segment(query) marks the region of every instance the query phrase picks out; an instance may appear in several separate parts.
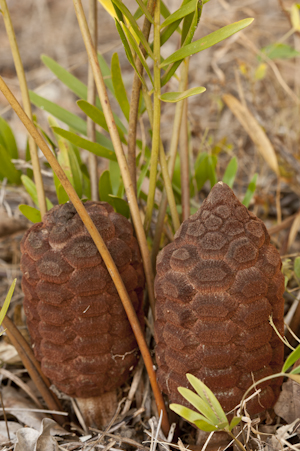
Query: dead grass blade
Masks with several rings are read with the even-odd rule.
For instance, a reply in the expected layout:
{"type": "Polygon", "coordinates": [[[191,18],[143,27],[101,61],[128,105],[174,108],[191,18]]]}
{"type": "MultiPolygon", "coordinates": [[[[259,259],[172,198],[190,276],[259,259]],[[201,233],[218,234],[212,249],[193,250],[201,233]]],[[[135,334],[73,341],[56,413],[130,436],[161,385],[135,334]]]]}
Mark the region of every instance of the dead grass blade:
{"type": "MultiPolygon", "coordinates": [[[[6,316],[3,321],[2,325],[6,329],[6,333],[11,342],[15,347],[23,363],[29,374],[45,401],[45,402],[50,410],[59,411],[63,410],[56,396],[49,390],[50,384],[48,380],[43,374],[37,361],[30,347],[19,331],[10,319],[6,316]]],[[[65,419],[58,415],[53,415],[53,417],[58,424],[62,425],[65,423],[65,419]]]]}
{"type": "Polygon", "coordinates": [[[269,235],[272,235],[278,233],[283,230],[289,227],[296,217],[296,214],[293,215],[287,218],[279,224],[272,226],[269,229],[268,227],[268,231],[269,235]]]}
{"type": "Polygon", "coordinates": [[[32,390],[27,384],[22,381],[23,380],[11,372],[1,367],[0,371],[0,375],[4,376],[4,377],[9,379],[12,381],[22,389],[35,403],[40,409],[43,409],[43,406],[35,395],[32,390]]]}
{"type": "Polygon", "coordinates": [[[246,106],[242,105],[240,101],[230,94],[227,94],[222,97],[224,101],[231,111],[236,117],[239,121],[254,143],[257,147],[260,153],[266,162],[275,173],[279,176],[279,168],[277,158],[273,147],[269,139],[257,121],[251,113],[246,106]]]}

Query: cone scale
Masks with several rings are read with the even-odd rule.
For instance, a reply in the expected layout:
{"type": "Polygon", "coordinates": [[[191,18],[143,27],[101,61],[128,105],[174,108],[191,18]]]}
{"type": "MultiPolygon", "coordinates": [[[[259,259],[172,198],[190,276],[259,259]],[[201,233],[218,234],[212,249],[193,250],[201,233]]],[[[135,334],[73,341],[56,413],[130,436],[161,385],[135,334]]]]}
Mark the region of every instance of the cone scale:
{"type": "MultiPolygon", "coordinates": [[[[158,382],[163,392],[168,395],[171,402],[188,405],[177,391],[178,386],[189,387],[185,373],[191,373],[203,381],[215,394],[226,413],[237,406],[246,390],[253,382],[280,371],[283,363],[283,344],[269,323],[271,315],[279,333],[283,336],[284,328],[283,318],[284,308],[284,277],[281,271],[281,260],[278,252],[270,242],[270,238],[262,221],[242,205],[228,186],[220,181],[213,189],[197,213],[184,222],[176,234],[174,242],[166,246],[158,255],[155,288],[157,300],[155,329],[156,341],[156,355],[158,367],[158,382]]],[[[256,414],[273,406],[279,395],[281,380],[274,379],[260,385],[261,393],[246,404],[249,414],[256,414]]]]}
{"type": "MultiPolygon", "coordinates": [[[[21,245],[21,268],[23,273],[22,286],[24,294],[24,308],[27,319],[27,324],[35,354],[41,365],[43,372],[59,390],[68,395],[77,398],[86,414],[87,423],[102,426],[110,420],[115,410],[117,401],[116,390],[127,381],[138,361],[138,346],[115,286],[95,245],[72,204],[68,203],[53,208],[44,217],[43,222],[34,225],[26,232],[21,245]]],[[[126,218],[115,212],[111,206],[104,202],[90,202],[85,202],[85,207],[102,237],[116,264],[140,321],[143,325],[143,300],[144,276],[141,258],[137,242],[133,235],[132,226],[126,218]]]]}

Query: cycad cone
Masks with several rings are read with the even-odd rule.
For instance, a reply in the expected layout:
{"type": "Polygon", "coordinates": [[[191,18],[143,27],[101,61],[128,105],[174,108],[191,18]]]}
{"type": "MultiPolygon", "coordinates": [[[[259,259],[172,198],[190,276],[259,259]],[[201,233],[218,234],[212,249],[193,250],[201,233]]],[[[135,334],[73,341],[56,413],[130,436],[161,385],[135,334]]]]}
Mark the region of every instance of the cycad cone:
{"type": "MultiPolygon", "coordinates": [[[[29,229],[22,240],[22,250],[21,266],[23,273],[22,287],[25,295],[24,306],[29,331],[36,356],[40,361],[43,372],[62,392],[79,399],[84,411],[96,410],[87,423],[100,425],[109,421],[109,410],[114,413],[116,398],[116,389],[125,383],[137,363],[138,355],[138,347],[125,312],[113,282],[95,245],[72,204],[68,203],[54,208],[45,215],[43,222],[36,224],[29,229]],[[103,412],[96,412],[100,409],[99,404],[103,404],[103,412]],[[113,400],[110,408],[108,399],[113,400]]],[[[110,205],[104,202],[86,202],[85,207],[106,244],[117,266],[141,323],[143,324],[143,311],[142,306],[144,283],[144,276],[140,253],[131,225],[127,219],[114,211],[110,205]]]]}
{"type": "MultiPolygon", "coordinates": [[[[156,355],[158,366],[158,382],[173,403],[186,404],[177,390],[178,386],[188,387],[186,373],[192,373],[212,389],[226,412],[237,406],[247,388],[255,381],[281,370],[283,359],[283,344],[269,323],[270,315],[281,335],[284,331],[283,317],[284,309],[284,277],[281,271],[281,260],[278,252],[270,242],[270,238],[262,221],[244,207],[226,184],[220,182],[213,188],[197,213],[184,222],[176,234],[174,242],[166,246],[158,256],[155,286],[157,302],[155,331],[157,344],[156,355]]],[[[274,379],[260,385],[261,393],[247,404],[247,410],[251,415],[273,406],[279,395],[281,380],[274,379]]]]}

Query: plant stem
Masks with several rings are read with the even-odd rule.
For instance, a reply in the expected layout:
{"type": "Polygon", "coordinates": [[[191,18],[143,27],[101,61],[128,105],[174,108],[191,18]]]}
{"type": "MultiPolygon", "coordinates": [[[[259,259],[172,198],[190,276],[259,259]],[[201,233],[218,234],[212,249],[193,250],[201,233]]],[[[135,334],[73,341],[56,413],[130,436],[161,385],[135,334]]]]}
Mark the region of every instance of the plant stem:
{"type": "MultiPolygon", "coordinates": [[[[6,2],[6,0],[0,0],[0,4],[5,26],[9,41],[13,58],[21,92],[24,109],[29,118],[32,120],[32,113],[27,84],[25,76],[24,70],[19,51],[14,30],[6,2]]],[[[38,156],[37,148],[35,142],[29,134],[29,147],[32,165],[33,167],[34,180],[36,185],[37,191],[38,201],[41,217],[43,217],[47,210],[45,194],[38,156]]]]}
{"type": "Polygon", "coordinates": [[[111,138],[116,154],[127,196],[132,218],[140,248],[143,260],[145,275],[146,276],[149,300],[153,313],[155,306],[155,300],[153,282],[153,274],[148,247],[145,234],[143,228],[138,206],[129,171],[127,162],[120,139],[111,108],[102,74],[94,47],[92,43],[81,1],[79,0],[73,0],[75,10],[88,55],[89,60],[93,70],[94,78],[101,103],[111,138]]]}
{"type": "Polygon", "coordinates": [[[145,364],[153,391],[157,406],[159,412],[163,411],[163,430],[165,435],[168,434],[169,424],[167,415],[162,395],[158,386],[152,360],[140,325],[137,316],[118,270],[102,238],[73,187],[69,181],[54,155],[47,145],[43,138],[21,107],[1,77],[0,78],[0,89],[29,132],[35,140],[36,144],[38,145],[57,176],[85,225],[93,240],[100,254],[115,285],[125,310],[134,333],[145,364]]]}
{"type": "MultiPolygon", "coordinates": [[[[99,197],[98,191],[97,156],[90,152],[88,159],[89,171],[91,186],[91,200],[97,201],[99,197]]],[[[97,0],[89,0],[89,26],[92,39],[95,49],[97,49],[97,0]]],[[[90,104],[95,105],[96,93],[96,89],[92,69],[89,63],[88,72],[88,89],[87,100],[90,104]]],[[[87,117],[87,136],[90,141],[96,142],[96,125],[94,121],[89,117],[87,117]]]]}
{"type": "Polygon", "coordinates": [[[160,120],[161,116],[160,85],[160,70],[159,66],[161,57],[160,54],[160,0],[157,0],[156,3],[154,13],[154,43],[153,47],[154,57],[154,91],[153,114],[153,127],[152,142],[151,161],[149,183],[149,189],[144,223],[144,227],[146,234],[150,226],[154,204],[154,200],[156,187],[157,168],[160,146],[160,120]]]}
{"type": "MultiPolygon", "coordinates": [[[[129,170],[135,193],[136,193],[136,136],[139,102],[141,85],[141,81],[136,73],[134,73],[134,77],[131,95],[130,108],[129,118],[128,139],[128,164],[129,170]]],[[[151,27],[151,24],[145,16],[142,31],[147,41],[148,41],[151,27]]],[[[153,15],[155,3],[155,0],[148,0],[147,8],[152,17],[153,15]]],[[[143,73],[143,66],[138,56],[135,61],[137,70],[142,76],[143,73]]],[[[140,43],[140,49],[144,56],[146,55],[146,51],[140,43]]]]}
{"type": "MultiPolygon", "coordinates": [[[[164,181],[164,185],[166,190],[167,197],[171,213],[173,224],[175,231],[180,227],[180,222],[173,190],[171,180],[168,171],[167,163],[162,141],[160,138],[160,162],[164,181]]],[[[150,96],[143,87],[143,94],[146,107],[149,119],[152,128],[153,130],[153,108],[150,96]]]]}
{"type": "MultiPolygon", "coordinates": [[[[172,180],[174,169],[179,138],[181,121],[182,119],[183,105],[183,101],[181,101],[176,104],[175,115],[173,125],[173,131],[170,144],[169,157],[168,168],[170,179],[172,180]]],[[[164,191],[161,201],[156,226],[155,234],[153,242],[152,255],[152,263],[154,267],[155,265],[156,257],[158,253],[160,245],[160,241],[163,228],[164,221],[167,204],[167,197],[164,191]]],[[[183,91],[186,89],[188,76],[188,61],[183,61],[181,68],[181,77],[179,85],[179,91],[183,91]]]]}
{"type": "Polygon", "coordinates": [[[189,177],[189,152],[188,129],[188,121],[187,114],[188,110],[187,105],[187,99],[184,100],[182,120],[180,134],[179,146],[180,154],[180,164],[181,186],[181,193],[182,215],[182,221],[186,220],[190,215],[190,200],[189,177]]]}
{"type": "Polygon", "coordinates": [[[246,451],[245,447],[243,445],[234,435],[231,431],[227,430],[226,429],[227,434],[232,438],[237,445],[242,451],[246,451]]]}

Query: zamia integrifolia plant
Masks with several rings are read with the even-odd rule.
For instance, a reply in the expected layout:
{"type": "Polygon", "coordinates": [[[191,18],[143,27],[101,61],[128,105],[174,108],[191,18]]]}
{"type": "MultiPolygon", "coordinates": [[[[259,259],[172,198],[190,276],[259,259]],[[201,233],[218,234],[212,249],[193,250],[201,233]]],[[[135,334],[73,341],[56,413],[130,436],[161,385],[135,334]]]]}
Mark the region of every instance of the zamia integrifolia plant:
{"type": "MultiPolygon", "coordinates": [[[[0,119],[0,179],[13,184],[23,184],[36,206],[21,205],[20,210],[31,222],[40,222],[45,212],[53,207],[52,201],[44,198],[38,180],[39,169],[34,162],[33,138],[44,154],[53,170],[54,182],[58,203],[63,204],[70,200],[79,212],[78,198],[83,201],[93,198],[108,202],[119,213],[127,217],[131,217],[136,229],[145,268],[150,304],[153,309],[153,278],[151,267],[148,263],[146,238],[152,247],[152,262],[154,262],[159,249],[166,216],[172,233],[179,229],[181,213],[183,219],[196,211],[199,205],[195,196],[207,181],[214,187],[218,180],[216,168],[218,160],[218,152],[203,152],[198,155],[192,170],[179,170],[181,158],[189,159],[189,145],[181,147],[180,156],[177,151],[182,122],[187,120],[184,106],[188,97],[205,93],[205,87],[188,88],[188,70],[190,57],[215,45],[250,25],[253,19],[249,18],[230,24],[199,39],[194,38],[196,31],[201,24],[202,9],[209,0],[183,0],[180,7],[172,15],[162,0],[136,0],[137,6],[135,11],[130,11],[122,0],[98,0],[113,18],[128,60],[134,71],[134,79],[130,101],[124,85],[118,54],[113,55],[109,64],[100,53],[95,53],[80,0],[73,0],[75,10],[92,69],[98,93],[94,102],[89,100],[89,88],[70,72],[48,56],[42,56],[42,60],[55,76],[78,97],[77,104],[87,120],[46,99],[30,90],[29,95],[31,104],[49,113],[49,123],[51,134],[41,128],[27,106],[26,117],[0,76],[0,88],[30,133],[26,153],[26,167],[20,170],[18,150],[12,130],[4,120],[0,119]],[[163,102],[174,103],[174,120],[171,139],[165,150],[160,138],[161,106],[163,102]],[[86,166],[80,149],[86,150],[91,154],[108,160],[108,169],[103,172],[98,181],[92,175],[91,166],[86,166]],[[147,115],[150,125],[147,142],[136,138],[137,123],[143,115],[147,115]],[[176,33],[180,38],[179,49],[164,59],[161,54],[161,49],[176,33]],[[122,113],[112,112],[106,97],[106,91],[116,100],[122,113]],[[134,194],[144,208],[144,229],[139,225],[141,221],[134,194]],[[149,234],[154,209],[159,210],[154,234],[149,234]],[[168,82],[175,78],[178,82],[178,90],[170,93],[168,82]],[[87,121],[92,121],[97,127],[91,139],[87,121]],[[161,203],[157,206],[155,198],[156,189],[162,193],[161,203]],[[128,146],[127,162],[123,154],[122,145],[128,146]],[[143,181],[148,178],[148,193],[143,190],[143,181]],[[98,183],[98,193],[92,196],[92,186],[98,183]],[[149,39],[151,27],[153,31],[153,38],[149,39]],[[139,24],[140,17],[143,22],[142,29],[139,24]],[[60,127],[58,120],[64,124],[64,128],[60,127]]],[[[238,167],[237,159],[233,157],[225,170],[222,180],[232,188],[238,167]]],[[[203,413],[208,424],[231,431],[237,420],[229,425],[221,411],[212,424],[207,409],[203,413]]],[[[249,185],[242,204],[248,206],[255,190],[257,175],[255,173],[249,185]]],[[[0,0],[1,11],[7,23],[8,12],[5,0],[0,0]]],[[[151,380],[152,363],[141,351],[151,380]]],[[[16,68],[21,65],[20,58],[15,57],[15,50],[11,42],[16,68]]],[[[106,264],[110,257],[103,257],[101,244],[96,245],[106,264]]],[[[193,417],[204,428],[205,419],[193,417]]],[[[9,37],[13,36],[13,30],[6,24],[9,37]]],[[[191,138],[186,126],[186,143],[191,138]]],[[[86,224],[85,213],[81,211],[81,217],[86,224]]],[[[85,225],[95,241],[92,229],[85,225]]],[[[139,346],[142,338],[137,338],[139,346]]],[[[118,283],[112,275],[117,288],[118,283]]]]}

